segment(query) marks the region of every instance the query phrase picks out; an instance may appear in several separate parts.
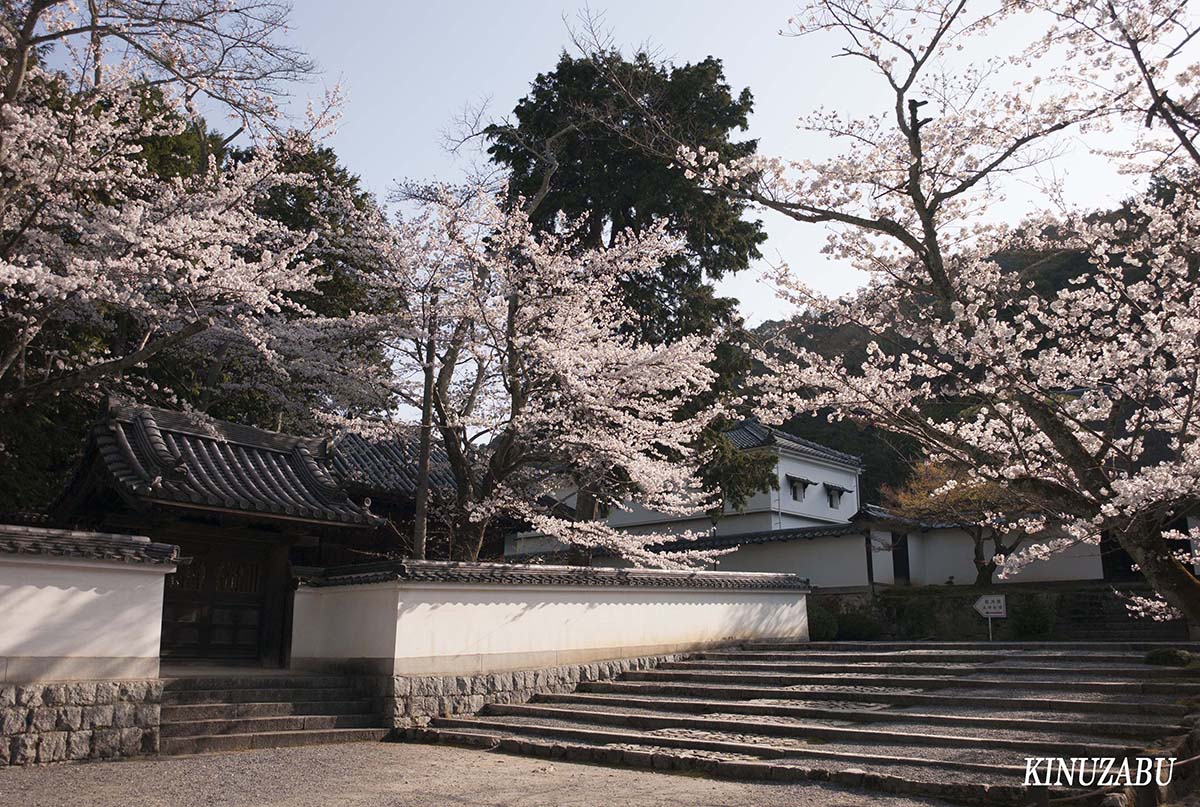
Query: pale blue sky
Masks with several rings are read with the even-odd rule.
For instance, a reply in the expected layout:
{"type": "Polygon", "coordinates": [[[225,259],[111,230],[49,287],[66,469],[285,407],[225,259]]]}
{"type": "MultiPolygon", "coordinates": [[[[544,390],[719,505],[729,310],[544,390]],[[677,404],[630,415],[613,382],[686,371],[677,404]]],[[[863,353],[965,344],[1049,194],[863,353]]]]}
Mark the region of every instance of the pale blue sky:
{"type": "MultiPolygon", "coordinates": [[[[507,113],[524,93],[535,74],[552,68],[562,49],[571,47],[564,16],[573,21],[583,3],[518,1],[396,2],[392,0],[295,0],[293,39],[319,62],[324,83],[341,82],[348,96],[343,123],[330,142],[342,159],[381,199],[395,180],[406,178],[457,178],[465,166],[443,150],[442,133],[462,106],[489,97],[495,114],[507,113]]],[[[682,62],[713,55],[723,59],[727,77],[736,90],[749,85],[756,99],[749,136],[759,137],[761,152],[796,157],[814,145],[795,130],[797,116],[821,104],[848,113],[861,112],[872,97],[867,76],[840,60],[831,61],[830,41],[781,37],[778,33],[796,6],[788,2],[709,0],[675,3],[646,0],[611,0],[591,7],[603,13],[618,42],[630,48],[648,40],[663,56],[682,62]]],[[[825,292],[838,293],[852,289],[859,281],[853,272],[830,264],[819,252],[825,238],[821,231],[766,212],[763,216],[770,237],[763,252],[770,261],[786,260],[803,278],[825,292]]],[[[743,313],[752,325],[786,310],[752,270],[721,284],[723,292],[740,298],[743,313]]],[[[1119,199],[1125,189],[1113,185],[1088,183],[1085,196],[1097,205],[1119,199]]]]}

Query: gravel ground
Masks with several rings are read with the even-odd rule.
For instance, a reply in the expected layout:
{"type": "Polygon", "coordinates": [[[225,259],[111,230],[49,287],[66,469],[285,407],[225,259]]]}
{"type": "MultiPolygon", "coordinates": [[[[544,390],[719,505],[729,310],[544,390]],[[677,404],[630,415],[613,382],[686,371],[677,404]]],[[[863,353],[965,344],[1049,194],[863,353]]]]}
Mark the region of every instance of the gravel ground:
{"type": "Polygon", "coordinates": [[[60,807],[64,804],[85,804],[89,807],[313,807],[438,807],[458,805],[487,805],[497,807],[715,807],[727,805],[765,807],[940,807],[940,801],[865,793],[825,785],[744,783],[521,757],[451,747],[392,743],[359,743],[152,760],[0,769],[0,803],[34,807],[60,807]]]}

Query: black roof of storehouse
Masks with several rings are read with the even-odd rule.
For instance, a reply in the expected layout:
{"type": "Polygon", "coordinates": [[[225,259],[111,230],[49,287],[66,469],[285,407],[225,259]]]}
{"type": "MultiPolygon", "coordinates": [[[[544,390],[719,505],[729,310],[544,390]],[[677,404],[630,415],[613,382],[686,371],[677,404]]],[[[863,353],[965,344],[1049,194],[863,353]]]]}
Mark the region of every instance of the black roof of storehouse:
{"type": "Polygon", "coordinates": [[[806,456],[858,468],[864,468],[864,463],[861,457],[844,453],[791,434],[780,429],[766,426],[755,419],[750,418],[743,421],[724,433],[738,449],[748,449],[773,446],[785,448],[806,456]]]}
{"type": "Polygon", "coordinates": [[[104,420],[93,429],[84,468],[71,487],[83,486],[88,475],[98,470],[123,498],[135,504],[255,514],[346,526],[373,526],[381,520],[353,501],[327,468],[324,439],[303,438],[157,408],[112,403],[104,420]]]}

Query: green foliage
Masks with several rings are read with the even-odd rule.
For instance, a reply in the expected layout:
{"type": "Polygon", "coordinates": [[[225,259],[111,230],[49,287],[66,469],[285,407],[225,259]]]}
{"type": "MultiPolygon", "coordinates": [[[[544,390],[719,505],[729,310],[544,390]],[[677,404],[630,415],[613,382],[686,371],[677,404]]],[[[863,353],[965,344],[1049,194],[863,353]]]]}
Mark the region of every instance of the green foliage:
{"type": "Polygon", "coordinates": [[[705,193],[673,165],[674,139],[718,152],[724,161],[755,153],[756,140],[732,141],[730,133],[747,127],[754,100],[748,88],[735,95],[725,80],[721,61],[712,57],[680,66],[658,63],[642,52],[628,60],[615,53],[603,55],[601,68],[591,59],[562,55],[553,72],[539,74],[513,111],[514,125],[489,127],[491,159],[512,171],[511,191],[527,199],[539,193],[547,170],[546,150],[558,161],[545,196],[532,218],[542,229],[554,230],[558,215],[584,220],[594,247],[625,228],[639,231],[660,219],[687,243],[684,253],[654,277],[631,279],[624,287],[627,300],[637,315],[638,336],[647,343],[660,343],[735,322],[734,299],[717,297],[707,279],[744,269],[759,256],[759,246],[766,238],[760,222],[743,220],[744,204],[722,195],[705,193]],[[639,98],[640,108],[609,81],[614,75],[639,98]],[[646,120],[645,108],[670,129],[672,138],[665,137],[655,122],[646,120]]]}
{"type": "Polygon", "coordinates": [[[1042,640],[1050,638],[1055,625],[1057,611],[1054,599],[1051,595],[1038,594],[1027,597],[1014,598],[1010,611],[1009,622],[1012,638],[1020,640],[1042,640]]]}
{"type": "Polygon", "coordinates": [[[934,635],[937,631],[937,613],[933,602],[925,598],[909,598],[909,600],[900,604],[897,609],[897,628],[898,638],[908,640],[927,638],[934,635]]]}
{"type": "Polygon", "coordinates": [[[1146,653],[1144,659],[1145,664],[1164,666],[1185,667],[1192,663],[1194,658],[1193,654],[1185,650],[1176,648],[1157,648],[1146,653]]]}
{"type": "Polygon", "coordinates": [[[842,641],[871,641],[878,640],[884,633],[883,627],[875,617],[865,612],[848,612],[840,614],[837,618],[837,640],[842,641]]]}
{"type": "Polygon", "coordinates": [[[810,641],[831,641],[838,637],[839,625],[836,615],[829,609],[810,601],[807,610],[808,615],[809,637],[810,641]]]}

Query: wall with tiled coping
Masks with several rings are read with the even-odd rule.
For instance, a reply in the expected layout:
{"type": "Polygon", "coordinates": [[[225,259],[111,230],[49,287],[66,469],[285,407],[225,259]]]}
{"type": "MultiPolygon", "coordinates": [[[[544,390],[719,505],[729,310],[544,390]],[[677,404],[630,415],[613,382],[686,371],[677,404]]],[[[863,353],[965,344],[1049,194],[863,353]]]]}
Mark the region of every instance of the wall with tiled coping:
{"type": "Polygon", "coordinates": [[[175,569],[178,548],[134,537],[0,524],[0,685],[0,766],[125,757],[158,752],[162,685],[158,678],[164,576],[175,569]]]}
{"type": "Polygon", "coordinates": [[[475,712],[488,703],[522,703],[538,693],[568,691],[581,681],[608,679],[630,669],[644,669],[696,650],[750,640],[807,640],[806,580],[793,575],[404,561],[326,570],[297,590],[293,623],[293,668],[356,673],[381,701],[381,711],[396,728],[425,725],[434,716],[475,712]]]}

